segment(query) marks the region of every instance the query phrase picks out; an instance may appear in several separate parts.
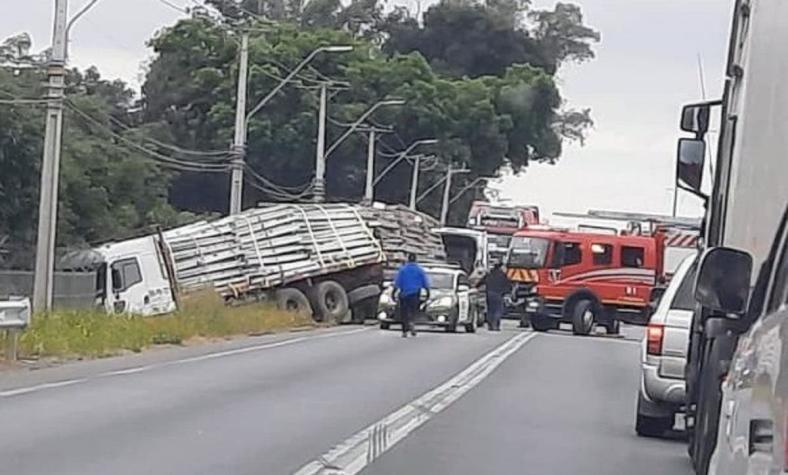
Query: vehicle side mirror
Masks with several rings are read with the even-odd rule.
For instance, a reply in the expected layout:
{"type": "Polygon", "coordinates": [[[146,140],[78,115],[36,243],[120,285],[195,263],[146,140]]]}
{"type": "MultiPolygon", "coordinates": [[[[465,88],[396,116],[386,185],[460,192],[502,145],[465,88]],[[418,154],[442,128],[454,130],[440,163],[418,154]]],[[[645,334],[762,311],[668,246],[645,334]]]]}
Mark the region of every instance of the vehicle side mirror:
{"type": "Polygon", "coordinates": [[[746,311],[753,263],[752,256],[746,252],[729,248],[719,247],[708,250],[702,258],[695,285],[695,298],[703,306],[713,311],[740,316],[746,311]]]}
{"type": "Polygon", "coordinates": [[[690,104],[692,105],[687,105],[682,108],[680,127],[682,131],[691,132],[702,136],[708,131],[710,114],[710,104],[690,104]]]}
{"type": "Polygon", "coordinates": [[[678,142],[676,178],[678,182],[688,187],[690,191],[700,194],[705,158],[706,145],[704,141],[699,139],[681,138],[678,142]]]}

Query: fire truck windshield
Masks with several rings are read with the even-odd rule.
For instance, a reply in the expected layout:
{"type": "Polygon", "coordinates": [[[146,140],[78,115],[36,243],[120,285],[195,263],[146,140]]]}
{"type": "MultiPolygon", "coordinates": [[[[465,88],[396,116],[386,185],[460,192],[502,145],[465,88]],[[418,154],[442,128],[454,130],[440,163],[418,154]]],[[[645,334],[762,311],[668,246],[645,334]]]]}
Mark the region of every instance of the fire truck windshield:
{"type": "Polygon", "coordinates": [[[496,234],[488,233],[488,242],[496,248],[507,250],[513,236],[505,234],[496,234]]]}
{"type": "Polygon", "coordinates": [[[539,268],[544,267],[549,246],[550,241],[542,238],[524,237],[512,237],[507,263],[509,266],[521,268],[539,268]]]}

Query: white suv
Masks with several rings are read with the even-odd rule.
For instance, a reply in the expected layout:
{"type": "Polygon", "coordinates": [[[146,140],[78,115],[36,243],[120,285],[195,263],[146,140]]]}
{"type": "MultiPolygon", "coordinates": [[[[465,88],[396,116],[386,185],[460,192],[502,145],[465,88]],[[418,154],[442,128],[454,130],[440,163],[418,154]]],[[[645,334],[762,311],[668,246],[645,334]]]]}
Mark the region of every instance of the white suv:
{"type": "Polygon", "coordinates": [[[658,437],[673,428],[675,415],[680,412],[685,399],[685,369],[693,312],[695,305],[693,292],[696,270],[696,253],[682,261],[649,321],[642,343],[641,354],[641,382],[637,400],[636,431],[641,436],[658,437]]]}

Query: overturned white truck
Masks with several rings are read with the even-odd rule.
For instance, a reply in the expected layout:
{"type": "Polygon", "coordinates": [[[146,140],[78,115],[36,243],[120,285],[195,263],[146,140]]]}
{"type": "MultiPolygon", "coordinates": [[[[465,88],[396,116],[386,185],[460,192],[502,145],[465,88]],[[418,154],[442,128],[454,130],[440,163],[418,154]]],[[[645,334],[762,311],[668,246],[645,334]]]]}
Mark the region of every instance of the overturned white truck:
{"type": "Polygon", "coordinates": [[[94,270],[96,274],[96,304],[110,313],[163,314],[177,310],[180,295],[207,288],[216,290],[227,302],[268,300],[285,309],[312,314],[316,320],[335,322],[360,321],[374,317],[385,274],[404,259],[404,252],[413,252],[431,259],[444,260],[444,254],[440,237],[430,231],[433,224],[430,217],[396,206],[365,207],[346,204],[265,204],[237,215],[211,221],[203,221],[155,234],[120,242],[109,243],[94,249],[63,256],[60,267],[64,270],[94,270]]]}

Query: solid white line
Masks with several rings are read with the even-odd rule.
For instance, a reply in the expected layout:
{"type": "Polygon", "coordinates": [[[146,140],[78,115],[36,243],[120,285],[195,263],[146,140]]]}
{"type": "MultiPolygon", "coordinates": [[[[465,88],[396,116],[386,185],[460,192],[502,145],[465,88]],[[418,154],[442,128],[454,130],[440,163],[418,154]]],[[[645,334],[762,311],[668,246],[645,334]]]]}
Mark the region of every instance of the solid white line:
{"type": "Polygon", "coordinates": [[[29,387],[3,391],[0,391],[0,397],[8,397],[20,395],[42,390],[68,386],[85,382],[88,380],[86,379],[71,379],[73,380],[68,380],[50,383],[47,383],[29,387]]]}
{"type": "Polygon", "coordinates": [[[338,474],[349,475],[358,473],[417,428],[446,408],[482,381],[510,356],[538,334],[532,333],[519,333],[479,359],[462,371],[441,385],[350,437],[316,459],[308,463],[296,472],[296,475],[338,474]]]}
{"type": "Polygon", "coordinates": [[[316,335],[299,337],[276,342],[268,343],[231,350],[213,353],[154,364],[111,371],[99,374],[91,378],[75,379],[55,382],[8,390],[0,391],[0,397],[11,397],[49,389],[57,388],[85,382],[96,379],[109,377],[129,375],[140,373],[153,369],[208,360],[290,345],[301,342],[328,338],[349,335],[370,330],[371,327],[367,327],[348,331],[333,332],[316,335]]]}

